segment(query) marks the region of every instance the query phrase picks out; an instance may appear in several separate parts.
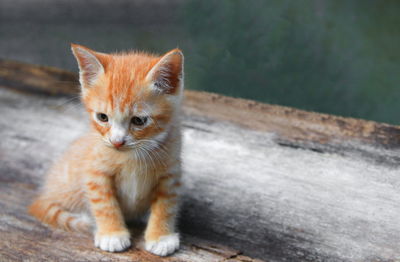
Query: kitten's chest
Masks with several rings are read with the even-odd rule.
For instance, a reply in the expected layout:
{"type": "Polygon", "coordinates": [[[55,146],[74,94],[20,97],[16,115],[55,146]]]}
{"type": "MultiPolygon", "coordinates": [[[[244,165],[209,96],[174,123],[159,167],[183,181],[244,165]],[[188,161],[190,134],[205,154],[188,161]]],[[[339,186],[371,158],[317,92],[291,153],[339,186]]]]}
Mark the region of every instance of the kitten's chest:
{"type": "Polygon", "coordinates": [[[131,218],[140,214],[146,211],[150,203],[152,190],[156,182],[152,174],[145,173],[137,168],[133,165],[125,164],[127,165],[122,166],[121,171],[117,175],[115,180],[115,184],[117,192],[118,198],[122,211],[126,217],[131,218]]]}

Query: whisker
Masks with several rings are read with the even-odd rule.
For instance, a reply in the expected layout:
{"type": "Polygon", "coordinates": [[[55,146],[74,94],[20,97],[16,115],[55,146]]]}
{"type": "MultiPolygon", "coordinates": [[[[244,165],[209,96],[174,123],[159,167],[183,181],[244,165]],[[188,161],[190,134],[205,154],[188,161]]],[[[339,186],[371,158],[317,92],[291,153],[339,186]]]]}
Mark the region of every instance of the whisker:
{"type": "MultiPolygon", "coordinates": [[[[155,161],[159,162],[164,166],[166,166],[164,159],[157,150],[154,150],[155,148],[152,148],[147,145],[148,144],[143,144],[142,147],[149,156],[152,162],[156,162],[155,161]]],[[[168,155],[164,152],[164,150],[160,148],[156,148],[157,149],[161,149],[161,152],[164,153],[165,157],[166,156],[168,155]]]]}
{"type": "Polygon", "coordinates": [[[156,169],[156,164],[151,156],[145,148],[141,148],[145,154],[149,157],[149,161],[150,160],[152,165],[155,171],[156,169]]]}

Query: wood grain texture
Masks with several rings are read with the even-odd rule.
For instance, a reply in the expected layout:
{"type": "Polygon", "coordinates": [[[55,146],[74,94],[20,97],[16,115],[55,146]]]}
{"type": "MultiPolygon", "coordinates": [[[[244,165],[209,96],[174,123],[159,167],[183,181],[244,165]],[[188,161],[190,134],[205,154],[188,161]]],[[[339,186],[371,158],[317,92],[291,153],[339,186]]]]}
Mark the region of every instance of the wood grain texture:
{"type": "MultiPolygon", "coordinates": [[[[392,125],[315,113],[212,94],[187,91],[185,103],[183,160],[184,164],[184,194],[179,226],[184,233],[184,248],[168,261],[251,261],[246,255],[270,261],[400,261],[400,217],[399,142],[400,127],[392,125]],[[215,243],[233,248],[214,247],[215,243]]],[[[157,258],[137,249],[117,254],[109,254],[93,249],[91,237],[46,229],[26,214],[25,209],[50,162],[66,148],[67,144],[86,129],[85,116],[79,103],[72,99],[76,94],[75,75],[61,70],[2,61],[0,65],[0,85],[8,88],[0,88],[0,110],[3,116],[0,122],[0,132],[2,139],[0,146],[0,260],[17,260],[21,258],[33,258],[39,260],[57,257],[61,259],[113,261],[158,261],[157,258]],[[58,89],[57,83],[67,76],[71,81],[58,89]],[[9,73],[10,63],[17,68],[18,74],[9,73]],[[17,76],[27,72],[23,78],[17,76]]],[[[138,229],[137,238],[134,243],[140,243],[141,236],[138,229]]]]}

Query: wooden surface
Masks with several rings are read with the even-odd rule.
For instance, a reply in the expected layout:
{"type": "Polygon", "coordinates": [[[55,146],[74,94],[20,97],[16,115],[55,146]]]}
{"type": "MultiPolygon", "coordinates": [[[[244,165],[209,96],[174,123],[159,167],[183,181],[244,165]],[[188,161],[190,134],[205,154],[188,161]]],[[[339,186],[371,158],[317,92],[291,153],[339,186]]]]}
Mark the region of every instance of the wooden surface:
{"type": "MultiPolygon", "coordinates": [[[[166,260],[173,261],[247,261],[252,260],[239,254],[271,261],[400,261],[400,182],[399,175],[400,127],[367,121],[308,112],[285,107],[269,105],[212,94],[187,91],[184,109],[184,194],[179,228],[184,232],[183,250],[166,260]]],[[[37,188],[41,177],[52,160],[63,151],[70,141],[79,135],[86,127],[85,115],[76,99],[76,75],[58,69],[38,67],[7,61],[0,61],[0,132],[2,139],[0,145],[0,261],[30,259],[37,261],[58,256],[64,260],[139,261],[159,261],[157,258],[137,249],[117,254],[110,254],[93,249],[91,237],[47,229],[25,213],[25,208],[37,188]]],[[[137,233],[135,242],[140,247],[140,230],[133,229],[137,233]]]]}

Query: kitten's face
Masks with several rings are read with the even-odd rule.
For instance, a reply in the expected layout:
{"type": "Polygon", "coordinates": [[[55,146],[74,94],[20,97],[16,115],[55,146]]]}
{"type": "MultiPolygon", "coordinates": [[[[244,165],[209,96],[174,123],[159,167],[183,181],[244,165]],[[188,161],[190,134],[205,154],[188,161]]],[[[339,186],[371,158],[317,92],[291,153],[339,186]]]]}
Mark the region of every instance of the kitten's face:
{"type": "Polygon", "coordinates": [[[90,96],[90,92],[85,99],[85,103],[89,111],[93,126],[101,135],[106,145],[121,150],[138,147],[138,145],[151,144],[151,141],[161,143],[166,137],[169,125],[170,124],[174,108],[174,105],[163,96],[153,95],[150,91],[146,94],[139,94],[133,97],[130,101],[122,102],[123,96],[119,94],[100,96],[90,96]]]}
{"type": "Polygon", "coordinates": [[[72,49],[78,61],[80,68],[80,80],[82,87],[82,95],[83,101],[90,115],[92,124],[101,136],[103,142],[108,146],[123,151],[146,146],[149,151],[152,147],[156,147],[166,139],[169,127],[173,124],[174,114],[179,106],[182,89],[182,68],[183,56],[179,50],[174,50],[161,57],[157,57],[135,53],[119,55],[108,55],[95,52],[80,46],[73,45],[72,49]]]}

